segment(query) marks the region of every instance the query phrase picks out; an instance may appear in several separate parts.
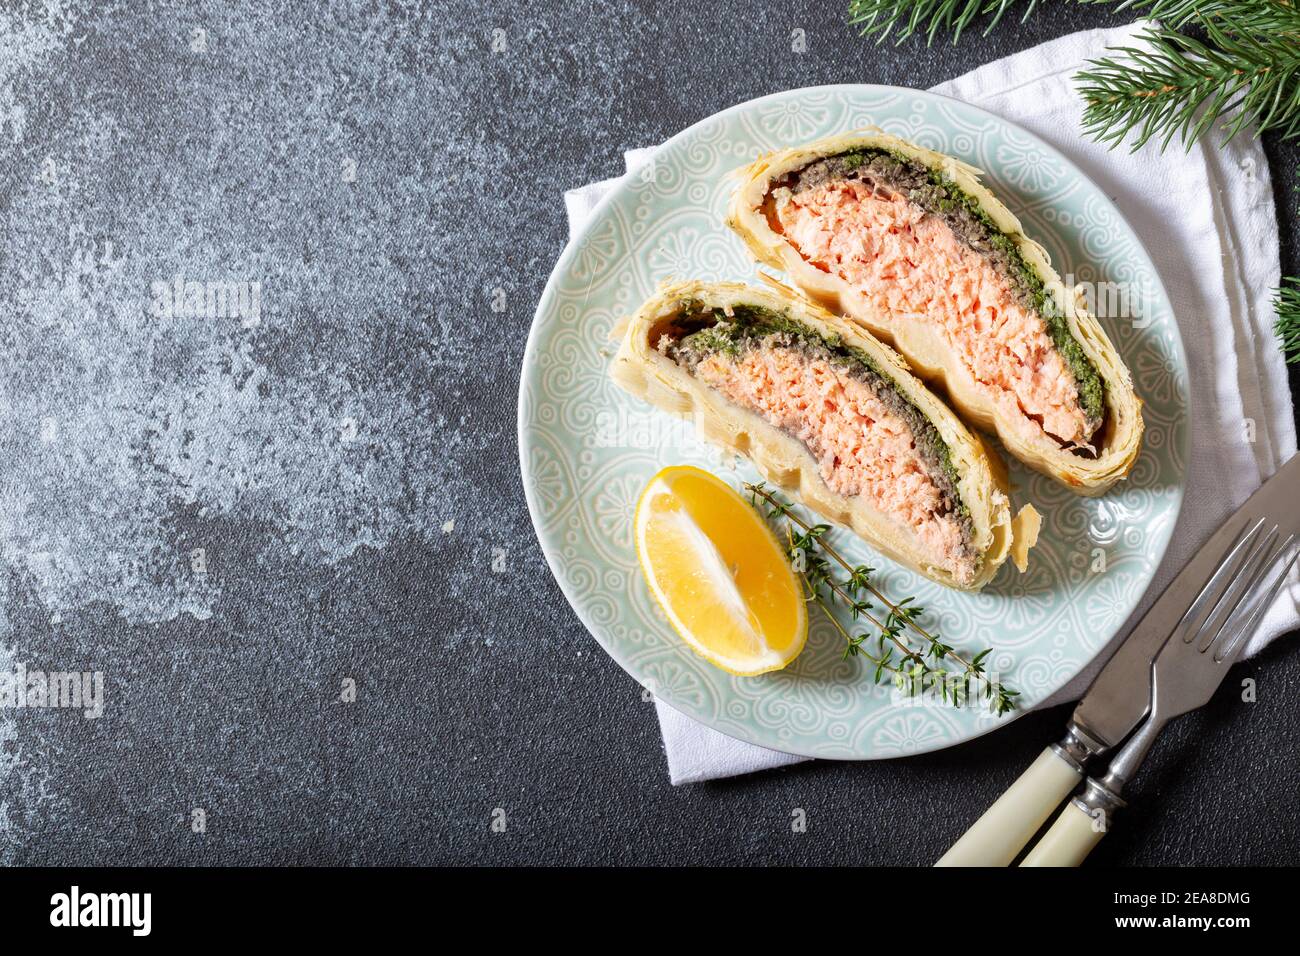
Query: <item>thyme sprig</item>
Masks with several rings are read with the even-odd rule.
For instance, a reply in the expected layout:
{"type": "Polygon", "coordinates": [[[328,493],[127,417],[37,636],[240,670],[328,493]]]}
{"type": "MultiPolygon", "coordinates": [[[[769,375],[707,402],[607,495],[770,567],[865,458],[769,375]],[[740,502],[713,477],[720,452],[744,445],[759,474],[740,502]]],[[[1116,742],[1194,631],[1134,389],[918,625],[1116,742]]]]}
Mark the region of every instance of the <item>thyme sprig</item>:
{"type": "Polygon", "coordinates": [[[968,659],[917,622],[924,609],[914,603],[913,596],[894,603],[873,583],[874,568],[851,564],[826,538],[830,525],[810,523],[794,512],[792,506],[760,483],[745,483],[752,505],[770,521],[784,521],[788,558],[801,576],[808,600],[817,605],[845,640],[844,658],[862,657],[875,665],[873,680],[880,684],[888,673],[898,689],[912,697],[927,691],[937,691],[944,702],[962,707],[970,698],[972,682],[993,713],[1002,715],[1016,708],[1019,693],[990,678],[984,663],[992,648],[985,649],[968,659]],[[865,621],[875,629],[854,634],[832,610],[836,602],[847,610],[853,622],[865,621]],[[846,576],[838,580],[833,565],[837,565],[846,576]],[[945,662],[953,662],[960,670],[949,670],[945,662]]]}

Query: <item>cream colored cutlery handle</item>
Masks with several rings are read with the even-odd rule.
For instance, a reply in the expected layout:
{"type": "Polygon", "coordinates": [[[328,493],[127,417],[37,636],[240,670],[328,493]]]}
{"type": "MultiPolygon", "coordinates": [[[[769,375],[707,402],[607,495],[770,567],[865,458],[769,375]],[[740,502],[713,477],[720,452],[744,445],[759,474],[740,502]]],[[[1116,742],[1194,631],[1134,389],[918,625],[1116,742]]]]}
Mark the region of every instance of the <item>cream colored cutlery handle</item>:
{"type": "Polygon", "coordinates": [[[1083,777],[1081,769],[1048,747],[1035,761],[953,846],[935,865],[940,866],[1008,866],[1057,806],[1072,792],[1083,777]]]}
{"type": "Polygon", "coordinates": [[[1021,863],[1025,867],[1078,867],[1105,834],[1106,828],[1086,810],[1073,801],[1066,806],[1052,826],[1021,863]]]}

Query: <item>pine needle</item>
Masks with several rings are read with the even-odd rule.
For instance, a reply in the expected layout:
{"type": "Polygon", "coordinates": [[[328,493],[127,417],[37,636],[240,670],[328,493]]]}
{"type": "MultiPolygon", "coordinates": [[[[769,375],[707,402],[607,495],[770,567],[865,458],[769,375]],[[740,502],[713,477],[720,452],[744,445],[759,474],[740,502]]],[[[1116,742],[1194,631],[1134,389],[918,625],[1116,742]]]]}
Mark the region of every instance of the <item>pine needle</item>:
{"type": "MultiPolygon", "coordinates": [[[[1141,10],[1144,17],[1159,21],[1166,27],[1177,28],[1197,23],[1204,23],[1220,18],[1257,32],[1286,33],[1295,31],[1300,25],[1300,13],[1290,0],[1124,0],[1116,6],[1116,11],[1141,10]]],[[[1086,3],[1110,3],[1114,0],[1081,0],[1086,3]]]]}
{"type": "Polygon", "coordinates": [[[1277,291],[1274,302],[1276,315],[1275,330],[1281,340],[1284,356],[1289,364],[1300,363],[1300,277],[1286,277],[1277,291]]]}
{"type": "Polygon", "coordinates": [[[1038,0],[851,0],[849,11],[850,24],[860,28],[862,35],[882,42],[892,34],[897,44],[916,34],[924,34],[929,46],[938,34],[951,32],[954,45],[964,30],[976,19],[989,20],[983,32],[986,36],[997,24],[1009,8],[1023,7],[1021,23],[1030,16],[1038,4],[1038,0]]]}

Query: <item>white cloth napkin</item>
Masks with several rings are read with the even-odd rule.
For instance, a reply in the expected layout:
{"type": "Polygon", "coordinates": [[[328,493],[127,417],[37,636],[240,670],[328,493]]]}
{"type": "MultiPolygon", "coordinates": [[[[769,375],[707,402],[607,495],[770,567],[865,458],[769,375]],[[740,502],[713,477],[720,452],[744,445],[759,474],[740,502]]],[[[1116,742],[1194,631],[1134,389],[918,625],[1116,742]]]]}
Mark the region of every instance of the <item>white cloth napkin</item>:
{"type": "MultiPolygon", "coordinates": [[[[1151,145],[1132,155],[1125,145],[1110,152],[1080,135],[1082,105],[1070,79],[1083,63],[1109,46],[1136,44],[1137,25],[1116,29],[1079,32],[987,65],[934,88],[936,92],[975,104],[1031,130],[1070,157],[1113,199],[1148,249],[1170,296],[1188,354],[1192,451],[1181,515],[1165,557],[1146,598],[1096,661],[1042,706],[1075,700],[1150,603],[1213,530],[1296,450],[1296,433],[1286,367],[1272,327],[1272,290],[1280,280],[1278,233],[1268,166],[1260,143],[1244,135],[1220,148],[1218,140],[1205,140],[1187,153],[1176,144],[1162,154],[1151,145]]],[[[806,759],[740,742],[707,728],[656,700],[672,784],[685,784],[782,766],[806,759]]],[[[1300,627],[1300,587],[1294,574],[1248,649],[1252,656],[1273,638],[1300,627]]],[[[565,193],[571,236],[585,223],[599,199],[618,182],[612,179],[565,193]]],[[[641,148],[624,154],[629,173],[654,150],[641,148]]]]}

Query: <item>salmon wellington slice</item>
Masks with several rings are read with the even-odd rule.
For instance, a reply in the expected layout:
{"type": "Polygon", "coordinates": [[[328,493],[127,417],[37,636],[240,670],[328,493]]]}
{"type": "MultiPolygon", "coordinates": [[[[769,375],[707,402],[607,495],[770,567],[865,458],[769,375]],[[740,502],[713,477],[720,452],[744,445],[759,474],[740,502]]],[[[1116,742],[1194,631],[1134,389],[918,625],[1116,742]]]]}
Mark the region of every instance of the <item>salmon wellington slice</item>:
{"type": "Polygon", "coordinates": [[[692,417],[704,438],[749,458],[765,478],[830,520],[845,524],[884,554],[940,583],[971,591],[989,582],[1010,554],[1023,571],[1026,553],[1037,535],[1038,514],[1028,507],[1013,522],[1003,468],[947,407],[913,376],[898,355],[863,330],[777,285],[768,291],[736,283],[691,282],[664,286],[628,321],[610,373],[617,384],[663,409],[692,417]]]}
{"type": "Polygon", "coordinates": [[[728,222],[760,261],[784,270],[805,293],[896,347],[922,378],[941,384],[964,419],[996,433],[1013,456],[1082,494],[1097,495],[1128,474],[1140,450],[1144,422],[1128,369],[1076,290],[1065,288],[1042,247],[1025,236],[1019,222],[980,182],[978,169],[874,129],[832,137],[762,158],[739,172],[743,181],[733,196],[728,222]]]}

